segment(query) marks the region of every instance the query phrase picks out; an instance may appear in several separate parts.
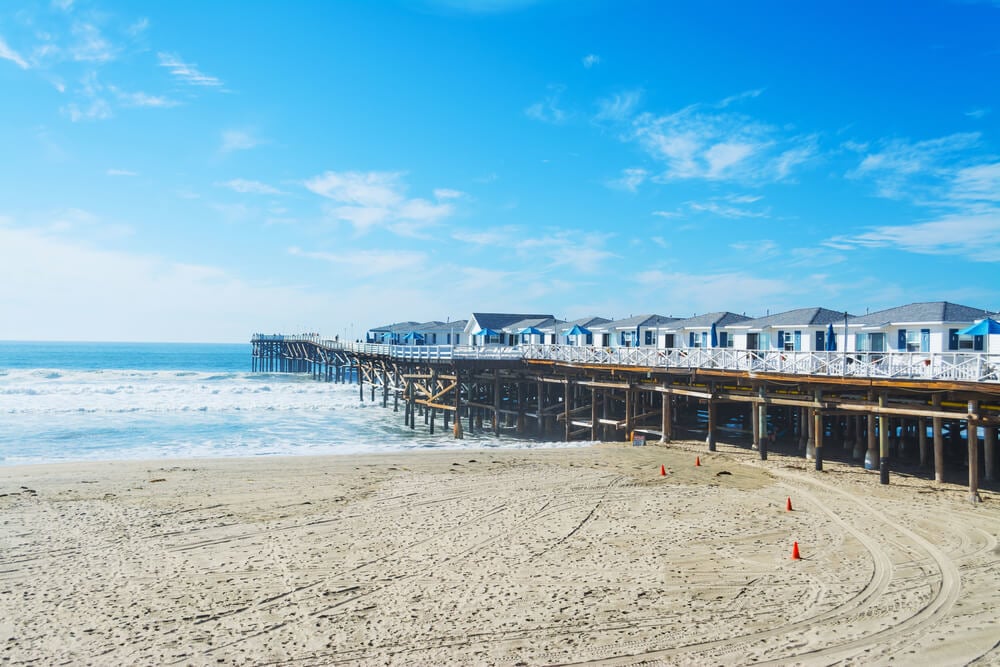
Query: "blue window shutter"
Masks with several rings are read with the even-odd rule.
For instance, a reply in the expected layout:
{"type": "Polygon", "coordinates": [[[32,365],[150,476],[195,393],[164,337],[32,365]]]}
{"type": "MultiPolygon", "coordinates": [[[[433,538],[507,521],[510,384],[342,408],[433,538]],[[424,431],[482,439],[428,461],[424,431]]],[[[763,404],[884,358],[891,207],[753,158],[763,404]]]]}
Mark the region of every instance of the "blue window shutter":
{"type": "Polygon", "coordinates": [[[930,329],[921,329],[921,339],[920,337],[921,352],[929,352],[930,344],[930,329]]]}
{"type": "Polygon", "coordinates": [[[801,331],[794,331],[794,350],[797,351],[801,350],[801,331]]]}
{"type": "Polygon", "coordinates": [[[779,330],[777,340],[777,348],[783,350],[784,348],[785,333],[783,330],[779,330]]]}
{"type": "Polygon", "coordinates": [[[898,332],[898,337],[897,346],[900,351],[906,351],[906,330],[901,328],[898,332]]]}
{"type": "Polygon", "coordinates": [[[728,332],[719,332],[719,343],[722,348],[728,347],[728,332]]]}
{"type": "Polygon", "coordinates": [[[948,350],[957,350],[959,346],[958,329],[949,329],[949,335],[948,350]]]}

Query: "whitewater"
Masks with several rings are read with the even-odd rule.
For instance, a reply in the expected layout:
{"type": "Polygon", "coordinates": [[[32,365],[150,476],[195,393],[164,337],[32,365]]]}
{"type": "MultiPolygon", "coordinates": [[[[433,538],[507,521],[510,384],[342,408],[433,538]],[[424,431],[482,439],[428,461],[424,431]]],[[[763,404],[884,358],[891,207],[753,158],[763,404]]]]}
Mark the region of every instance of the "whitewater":
{"type": "Polygon", "coordinates": [[[105,460],[127,460],[351,454],[438,448],[516,448],[564,446],[484,433],[468,434],[461,442],[440,431],[432,437],[421,423],[413,431],[403,425],[402,414],[360,398],[357,386],[314,381],[309,375],[251,373],[240,369],[249,366],[249,346],[202,346],[158,344],[74,344],[0,343],[0,465],[105,460]]]}

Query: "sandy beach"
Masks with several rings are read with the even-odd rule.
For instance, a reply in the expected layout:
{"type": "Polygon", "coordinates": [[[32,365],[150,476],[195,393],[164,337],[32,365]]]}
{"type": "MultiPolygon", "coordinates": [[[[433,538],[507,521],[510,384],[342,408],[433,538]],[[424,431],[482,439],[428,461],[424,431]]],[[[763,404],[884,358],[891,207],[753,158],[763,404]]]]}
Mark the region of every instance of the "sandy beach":
{"type": "Polygon", "coordinates": [[[0,468],[0,662],[7,664],[377,665],[698,664],[1000,664],[996,610],[1000,603],[1000,495],[987,489],[979,506],[967,504],[963,487],[894,474],[891,486],[879,486],[877,474],[833,461],[819,474],[802,458],[777,454],[761,463],[751,451],[723,445],[712,455],[698,442],[639,448],[607,444],[581,449],[446,451],[361,456],[104,463],[0,468]],[[790,558],[796,541],[802,558],[790,558]]]}

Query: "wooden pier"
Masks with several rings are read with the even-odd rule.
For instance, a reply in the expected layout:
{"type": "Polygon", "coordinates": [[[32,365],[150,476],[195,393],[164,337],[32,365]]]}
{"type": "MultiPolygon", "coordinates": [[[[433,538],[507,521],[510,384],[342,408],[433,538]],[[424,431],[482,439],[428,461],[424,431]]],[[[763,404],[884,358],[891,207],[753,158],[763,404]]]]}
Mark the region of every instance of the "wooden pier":
{"type": "Polygon", "coordinates": [[[944,482],[946,465],[967,467],[970,502],[979,502],[979,480],[994,481],[998,472],[995,451],[1000,418],[1000,381],[989,357],[963,355],[895,359],[892,354],[737,352],[724,349],[691,350],[578,348],[555,345],[494,346],[472,347],[375,345],[324,340],[317,336],[256,335],[251,339],[253,371],[308,373],[317,380],[357,383],[360,398],[402,413],[405,426],[416,430],[418,421],[432,434],[442,429],[461,439],[466,432],[487,431],[545,440],[627,441],[638,435],[664,443],[680,437],[705,439],[707,450],[714,451],[719,438],[748,444],[766,461],[770,442],[792,443],[822,471],[825,452],[835,447],[867,469],[878,470],[881,483],[888,484],[893,460],[904,461],[933,472],[935,481],[944,482]]]}

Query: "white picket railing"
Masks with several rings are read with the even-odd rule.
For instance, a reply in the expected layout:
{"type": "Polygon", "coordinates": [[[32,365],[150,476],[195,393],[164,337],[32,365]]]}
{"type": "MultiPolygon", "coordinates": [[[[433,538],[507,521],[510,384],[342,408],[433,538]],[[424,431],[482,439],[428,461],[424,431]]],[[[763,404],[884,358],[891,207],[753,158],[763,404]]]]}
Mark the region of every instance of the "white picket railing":
{"type": "Polygon", "coordinates": [[[819,352],[767,350],[763,351],[738,350],[731,348],[702,348],[604,347],[543,344],[526,344],[515,346],[394,345],[346,342],[322,339],[317,335],[283,336],[257,335],[253,340],[313,343],[327,349],[411,361],[438,362],[456,360],[543,360],[584,365],[703,370],[710,369],[763,373],[816,376],[886,379],[913,379],[1000,383],[1000,354],[972,352],[922,353],[912,352],[819,352]]]}

